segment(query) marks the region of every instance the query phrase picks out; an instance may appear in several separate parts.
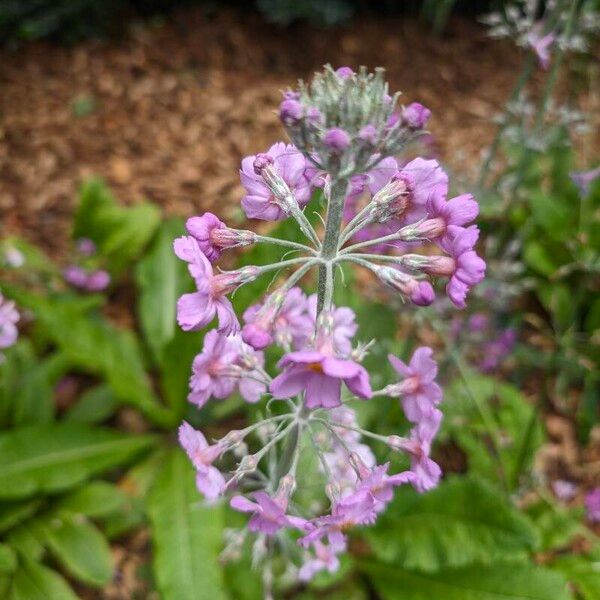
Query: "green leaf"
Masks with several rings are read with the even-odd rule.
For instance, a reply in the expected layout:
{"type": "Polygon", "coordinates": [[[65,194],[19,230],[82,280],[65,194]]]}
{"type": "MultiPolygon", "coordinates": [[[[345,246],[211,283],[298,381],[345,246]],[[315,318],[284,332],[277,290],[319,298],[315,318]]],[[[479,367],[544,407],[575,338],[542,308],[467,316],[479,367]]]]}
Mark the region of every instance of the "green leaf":
{"type": "Polygon", "coordinates": [[[10,573],[14,572],[17,566],[17,559],[15,553],[11,547],[6,544],[0,543],[0,576],[10,573]]]}
{"type": "Polygon", "coordinates": [[[0,504],[0,533],[7,531],[33,515],[38,509],[42,503],[41,499],[37,498],[32,500],[24,502],[18,502],[4,503],[0,504]]]}
{"type": "Polygon", "coordinates": [[[113,572],[112,558],[109,544],[106,539],[95,526],[80,515],[74,515],[65,512],[53,513],[37,525],[40,541],[66,570],[79,580],[93,586],[102,586],[111,580],[113,572]]]}
{"type": "Polygon", "coordinates": [[[193,281],[188,272],[186,263],[177,258],[173,251],[173,240],[186,233],[182,219],[170,219],[162,225],[149,250],[142,260],[137,264],[135,272],[137,284],[140,290],[138,306],[140,325],[157,363],[162,365],[164,349],[174,337],[178,328],[176,321],[176,304],[179,297],[183,294],[190,291],[193,286],[193,281]]]}
{"type": "Polygon", "coordinates": [[[195,487],[193,469],[182,451],[174,448],[169,455],[155,482],[148,499],[148,510],[152,527],[154,547],[154,570],[158,588],[163,597],[168,600],[223,600],[227,597],[224,591],[223,574],[218,562],[218,554],[221,548],[223,528],[223,514],[221,506],[205,507],[200,506],[202,499],[195,487]]]}
{"type": "Polygon", "coordinates": [[[542,275],[548,277],[554,274],[558,267],[553,256],[550,254],[545,246],[534,240],[532,240],[525,243],[523,259],[530,268],[542,275]]]}
{"type": "Polygon", "coordinates": [[[58,573],[40,564],[23,557],[20,561],[20,565],[12,581],[8,595],[8,600],[79,600],[68,584],[58,573]]]}
{"type": "Polygon", "coordinates": [[[67,495],[62,498],[57,505],[58,510],[84,515],[88,517],[95,518],[104,517],[120,510],[127,500],[126,494],[115,485],[111,483],[103,481],[95,481],[89,483],[67,495]]]}
{"type": "Polygon", "coordinates": [[[154,422],[161,425],[173,425],[177,416],[164,407],[153,392],[150,380],[146,372],[142,354],[133,332],[112,326],[98,314],[88,312],[88,306],[79,300],[61,296],[41,297],[28,294],[19,294],[19,300],[26,306],[35,312],[39,324],[44,327],[48,336],[60,347],[64,354],[73,365],[83,369],[92,374],[103,376],[117,397],[123,402],[136,406],[154,422]]]}
{"type": "Polygon", "coordinates": [[[83,425],[66,423],[46,426],[33,426],[22,428],[0,435],[0,498],[9,499],[23,498],[39,493],[53,493],[67,489],[80,483],[92,476],[118,465],[126,463],[153,443],[155,438],[149,435],[134,436],[107,429],[95,428],[83,425]]]}
{"type": "Polygon", "coordinates": [[[539,534],[540,540],[539,550],[546,551],[567,547],[576,536],[586,536],[586,529],[582,522],[583,510],[579,508],[572,508],[550,503],[543,500],[526,508],[526,512],[532,520],[539,534]]]}
{"type": "Polygon", "coordinates": [[[535,453],[543,441],[543,433],[535,407],[531,406],[517,388],[490,377],[471,372],[466,374],[466,382],[457,380],[445,389],[444,416],[441,435],[452,437],[467,454],[470,472],[497,484],[501,482],[509,491],[516,488],[523,474],[528,473],[535,453]],[[490,436],[494,438],[495,444],[491,447],[490,436]]]}
{"type": "Polygon", "coordinates": [[[561,572],[574,584],[584,600],[598,600],[600,597],[600,552],[596,552],[594,556],[568,556],[560,557],[550,565],[561,572]]]}
{"type": "Polygon", "coordinates": [[[69,408],[63,418],[63,421],[93,424],[102,422],[111,417],[116,411],[119,406],[119,401],[110,387],[104,385],[100,385],[89,390],[82,394],[76,404],[69,408]]]}
{"type": "Polygon", "coordinates": [[[111,271],[116,274],[122,271],[128,263],[139,256],[152,237],[160,222],[160,211],[156,206],[145,202],[129,207],[120,206],[112,195],[107,186],[100,179],[91,179],[84,184],[80,192],[80,204],[76,213],[73,230],[73,238],[91,238],[99,248],[99,252],[109,260],[111,271]]]}
{"type": "Polygon", "coordinates": [[[534,549],[537,541],[535,531],[528,519],[523,516],[490,486],[480,481],[456,477],[442,483],[436,490],[421,496],[408,489],[399,490],[393,503],[381,517],[376,527],[365,530],[365,534],[378,558],[386,562],[393,562],[409,570],[413,569],[427,571],[451,567],[459,567],[475,562],[490,563],[501,558],[517,557],[534,549]]]}
{"type": "Polygon", "coordinates": [[[490,566],[478,565],[457,569],[446,569],[433,573],[423,573],[405,570],[396,565],[392,566],[373,563],[367,563],[362,568],[370,576],[372,584],[384,600],[460,600],[569,600],[573,597],[568,593],[565,579],[558,573],[545,569],[528,565],[506,563],[498,563],[490,566]]]}

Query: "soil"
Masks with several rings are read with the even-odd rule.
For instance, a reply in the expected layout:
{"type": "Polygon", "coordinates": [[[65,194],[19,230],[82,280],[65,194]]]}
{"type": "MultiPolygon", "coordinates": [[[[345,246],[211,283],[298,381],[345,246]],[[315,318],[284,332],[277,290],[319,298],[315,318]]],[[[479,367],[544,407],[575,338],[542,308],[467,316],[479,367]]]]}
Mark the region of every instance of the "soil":
{"type": "Polygon", "coordinates": [[[475,22],[454,20],[444,37],[436,37],[417,20],[364,18],[344,28],[320,30],[304,26],[282,29],[247,14],[224,12],[208,17],[201,11],[188,11],[159,26],[135,24],[126,38],[116,42],[90,41],[70,48],[42,43],[32,44],[16,54],[0,53],[0,210],[7,231],[24,235],[55,255],[65,248],[77,187],[83,178],[96,174],[107,180],[121,200],[130,203],[145,197],[183,216],[212,208],[235,218],[241,193],[237,171],[241,157],[266,148],[283,135],[275,113],[282,90],[320,68],[321,64],[385,66],[393,89],[402,89],[406,103],[417,99],[434,110],[431,126],[441,158],[450,165],[477,165],[481,150],[493,135],[492,115],[498,112],[509,93],[523,56],[511,44],[490,40],[475,22]]]}

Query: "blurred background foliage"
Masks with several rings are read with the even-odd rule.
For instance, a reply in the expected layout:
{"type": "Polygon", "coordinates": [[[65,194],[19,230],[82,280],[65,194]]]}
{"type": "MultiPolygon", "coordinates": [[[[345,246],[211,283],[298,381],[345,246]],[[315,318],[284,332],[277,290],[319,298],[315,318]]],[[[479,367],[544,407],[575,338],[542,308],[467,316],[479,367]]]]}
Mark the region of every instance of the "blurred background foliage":
{"type": "Polygon", "coordinates": [[[286,25],[300,21],[307,21],[315,25],[325,27],[339,24],[365,13],[386,14],[410,13],[420,14],[433,25],[436,30],[441,30],[451,12],[456,11],[462,14],[479,14],[489,9],[495,4],[494,0],[282,0],[254,0],[250,2],[234,0],[107,0],[100,2],[93,0],[0,0],[0,43],[13,44],[23,41],[48,38],[72,42],[88,37],[115,35],[121,33],[127,19],[160,17],[178,9],[199,5],[209,13],[225,6],[231,6],[238,9],[258,11],[268,22],[286,25]]]}

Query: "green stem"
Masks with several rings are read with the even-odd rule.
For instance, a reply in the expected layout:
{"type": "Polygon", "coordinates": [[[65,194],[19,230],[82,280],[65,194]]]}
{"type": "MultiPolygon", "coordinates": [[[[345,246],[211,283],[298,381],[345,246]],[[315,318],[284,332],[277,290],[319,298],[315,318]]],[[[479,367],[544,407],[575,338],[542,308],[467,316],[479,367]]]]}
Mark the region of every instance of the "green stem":
{"type": "MultiPolygon", "coordinates": [[[[344,204],[348,181],[347,179],[337,179],[332,183],[328,205],[325,227],[325,232],[322,244],[321,252],[321,256],[323,260],[328,262],[335,258],[337,252],[343,213],[344,204]]],[[[333,277],[328,277],[328,268],[326,264],[322,264],[319,271],[317,298],[317,315],[322,311],[327,294],[333,294],[332,289],[328,289],[329,285],[333,289],[333,277]]]]}

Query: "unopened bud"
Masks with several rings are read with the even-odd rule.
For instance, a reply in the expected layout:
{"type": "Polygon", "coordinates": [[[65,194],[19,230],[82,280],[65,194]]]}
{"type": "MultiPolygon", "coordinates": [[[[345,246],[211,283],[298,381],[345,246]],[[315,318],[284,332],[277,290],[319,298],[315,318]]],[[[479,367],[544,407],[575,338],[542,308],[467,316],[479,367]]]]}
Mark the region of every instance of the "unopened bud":
{"type": "Polygon", "coordinates": [[[286,474],[286,475],[282,477],[279,484],[279,488],[277,492],[277,495],[282,497],[288,499],[292,496],[295,491],[296,487],[296,480],[294,476],[290,474],[286,474]]]}
{"type": "Polygon", "coordinates": [[[340,128],[331,128],[324,134],[323,141],[324,145],[333,152],[340,153],[346,150],[351,145],[351,139],[347,132],[340,128]]]}
{"type": "Polygon", "coordinates": [[[331,481],[326,485],[325,490],[327,496],[330,500],[333,503],[338,501],[341,495],[341,487],[339,483],[334,481],[331,481]]]}
{"type": "Polygon", "coordinates": [[[235,473],[239,475],[251,473],[255,471],[258,465],[258,459],[253,455],[248,455],[243,457],[238,466],[235,473]]]}
{"type": "Polygon", "coordinates": [[[274,161],[272,157],[268,154],[264,153],[257,154],[253,163],[253,167],[254,171],[257,175],[262,175],[263,170],[268,166],[273,165],[274,161]]]}
{"type": "Polygon", "coordinates": [[[299,123],[303,116],[304,111],[301,103],[296,98],[286,98],[281,102],[279,110],[279,117],[283,124],[287,126],[293,126],[299,123]]]}

